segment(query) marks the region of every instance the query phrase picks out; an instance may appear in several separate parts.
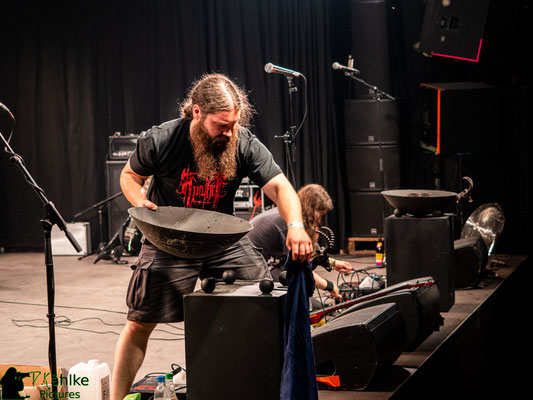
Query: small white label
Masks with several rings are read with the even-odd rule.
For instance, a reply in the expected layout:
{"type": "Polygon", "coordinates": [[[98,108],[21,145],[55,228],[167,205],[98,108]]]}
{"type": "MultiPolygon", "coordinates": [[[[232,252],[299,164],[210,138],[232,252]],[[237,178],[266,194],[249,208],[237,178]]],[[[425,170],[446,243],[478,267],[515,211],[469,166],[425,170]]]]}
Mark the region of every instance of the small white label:
{"type": "Polygon", "coordinates": [[[101,399],[104,400],[110,400],[110,381],[109,376],[107,376],[101,379],[101,388],[102,394],[101,399]]]}

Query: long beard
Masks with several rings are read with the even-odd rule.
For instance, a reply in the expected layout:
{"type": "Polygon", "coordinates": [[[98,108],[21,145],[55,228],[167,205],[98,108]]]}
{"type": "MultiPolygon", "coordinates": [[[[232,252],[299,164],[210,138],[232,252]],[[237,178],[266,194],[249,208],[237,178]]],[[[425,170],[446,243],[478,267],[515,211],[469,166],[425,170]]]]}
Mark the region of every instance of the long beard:
{"type": "Polygon", "coordinates": [[[191,134],[191,143],[197,170],[198,177],[204,180],[212,180],[217,173],[221,175],[226,179],[233,179],[236,175],[237,131],[229,138],[221,134],[215,138],[211,138],[207,133],[203,127],[203,120],[195,126],[191,134]]]}

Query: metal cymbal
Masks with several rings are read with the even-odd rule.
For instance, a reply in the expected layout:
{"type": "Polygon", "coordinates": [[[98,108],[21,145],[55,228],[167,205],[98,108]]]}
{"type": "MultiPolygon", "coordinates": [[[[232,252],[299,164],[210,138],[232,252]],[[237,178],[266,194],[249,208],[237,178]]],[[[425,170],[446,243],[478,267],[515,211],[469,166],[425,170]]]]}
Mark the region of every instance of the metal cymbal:
{"type": "Polygon", "coordinates": [[[133,207],[127,210],[139,229],[150,242],[160,249],[176,256],[186,258],[205,258],[223,251],[235,243],[252,229],[252,225],[243,219],[227,214],[199,209],[176,207],[158,207],[156,211],[143,207],[133,207]]]}
{"type": "Polygon", "coordinates": [[[480,235],[484,241],[488,250],[489,257],[492,252],[496,240],[500,235],[503,229],[505,222],[505,218],[503,210],[497,203],[486,203],[477,208],[470,216],[467,220],[461,232],[461,238],[468,238],[480,235]]]}

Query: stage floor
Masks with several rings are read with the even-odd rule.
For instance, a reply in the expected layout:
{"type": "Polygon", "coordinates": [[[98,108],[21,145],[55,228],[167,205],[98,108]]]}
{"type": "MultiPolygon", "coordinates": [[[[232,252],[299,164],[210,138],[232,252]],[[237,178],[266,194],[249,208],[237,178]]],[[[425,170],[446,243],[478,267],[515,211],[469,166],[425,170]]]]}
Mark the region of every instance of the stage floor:
{"type": "MultiPolygon", "coordinates": [[[[106,362],[112,370],[115,344],[126,318],[126,290],[131,274],[130,263],[136,259],[132,257],[123,258],[129,264],[115,264],[108,260],[101,260],[94,265],[95,254],[79,260],[76,256],[54,256],[55,286],[55,313],[60,322],[56,329],[57,365],[68,369],[80,362],[95,359],[106,362]]],[[[2,327],[0,351],[0,363],[12,365],[48,365],[48,336],[46,277],[43,253],[5,253],[0,255],[0,323],[2,327]]],[[[447,313],[441,313],[444,318],[444,324],[439,331],[435,332],[414,351],[403,353],[394,365],[393,372],[385,380],[369,390],[354,392],[320,391],[320,399],[388,399],[393,392],[436,352],[439,347],[456,331],[459,326],[483,304],[528,256],[516,256],[494,255],[492,261],[496,261],[493,280],[484,287],[471,290],[456,290],[455,304],[447,313]]],[[[136,381],[150,373],[169,371],[172,363],[186,367],[185,358],[183,323],[159,325],[149,342],[147,356],[137,376],[136,381]]],[[[374,267],[374,258],[337,255],[336,258],[348,260],[357,270],[374,267]]],[[[338,273],[320,270],[318,274],[337,283],[338,273]]],[[[380,275],[385,276],[385,268],[377,268],[369,271],[380,275]]],[[[359,273],[357,279],[363,279],[366,275],[359,273]]],[[[326,298],[323,291],[320,298],[326,298]]]]}

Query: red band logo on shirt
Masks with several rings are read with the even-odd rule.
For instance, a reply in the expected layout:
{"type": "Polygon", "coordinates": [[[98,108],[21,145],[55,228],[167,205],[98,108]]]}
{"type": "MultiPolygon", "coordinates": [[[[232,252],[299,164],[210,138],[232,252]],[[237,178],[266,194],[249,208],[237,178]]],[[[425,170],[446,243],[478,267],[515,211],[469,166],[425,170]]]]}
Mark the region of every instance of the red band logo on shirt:
{"type": "Polygon", "coordinates": [[[176,192],[182,196],[182,200],[185,207],[199,206],[204,209],[210,206],[214,210],[216,210],[220,199],[228,194],[223,190],[227,183],[225,179],[220,174],[216,174],[214,178],[200,182],[195,172],[190,172],[189,168],[187,168],[182,171],[180,184],[176,192]]]}

